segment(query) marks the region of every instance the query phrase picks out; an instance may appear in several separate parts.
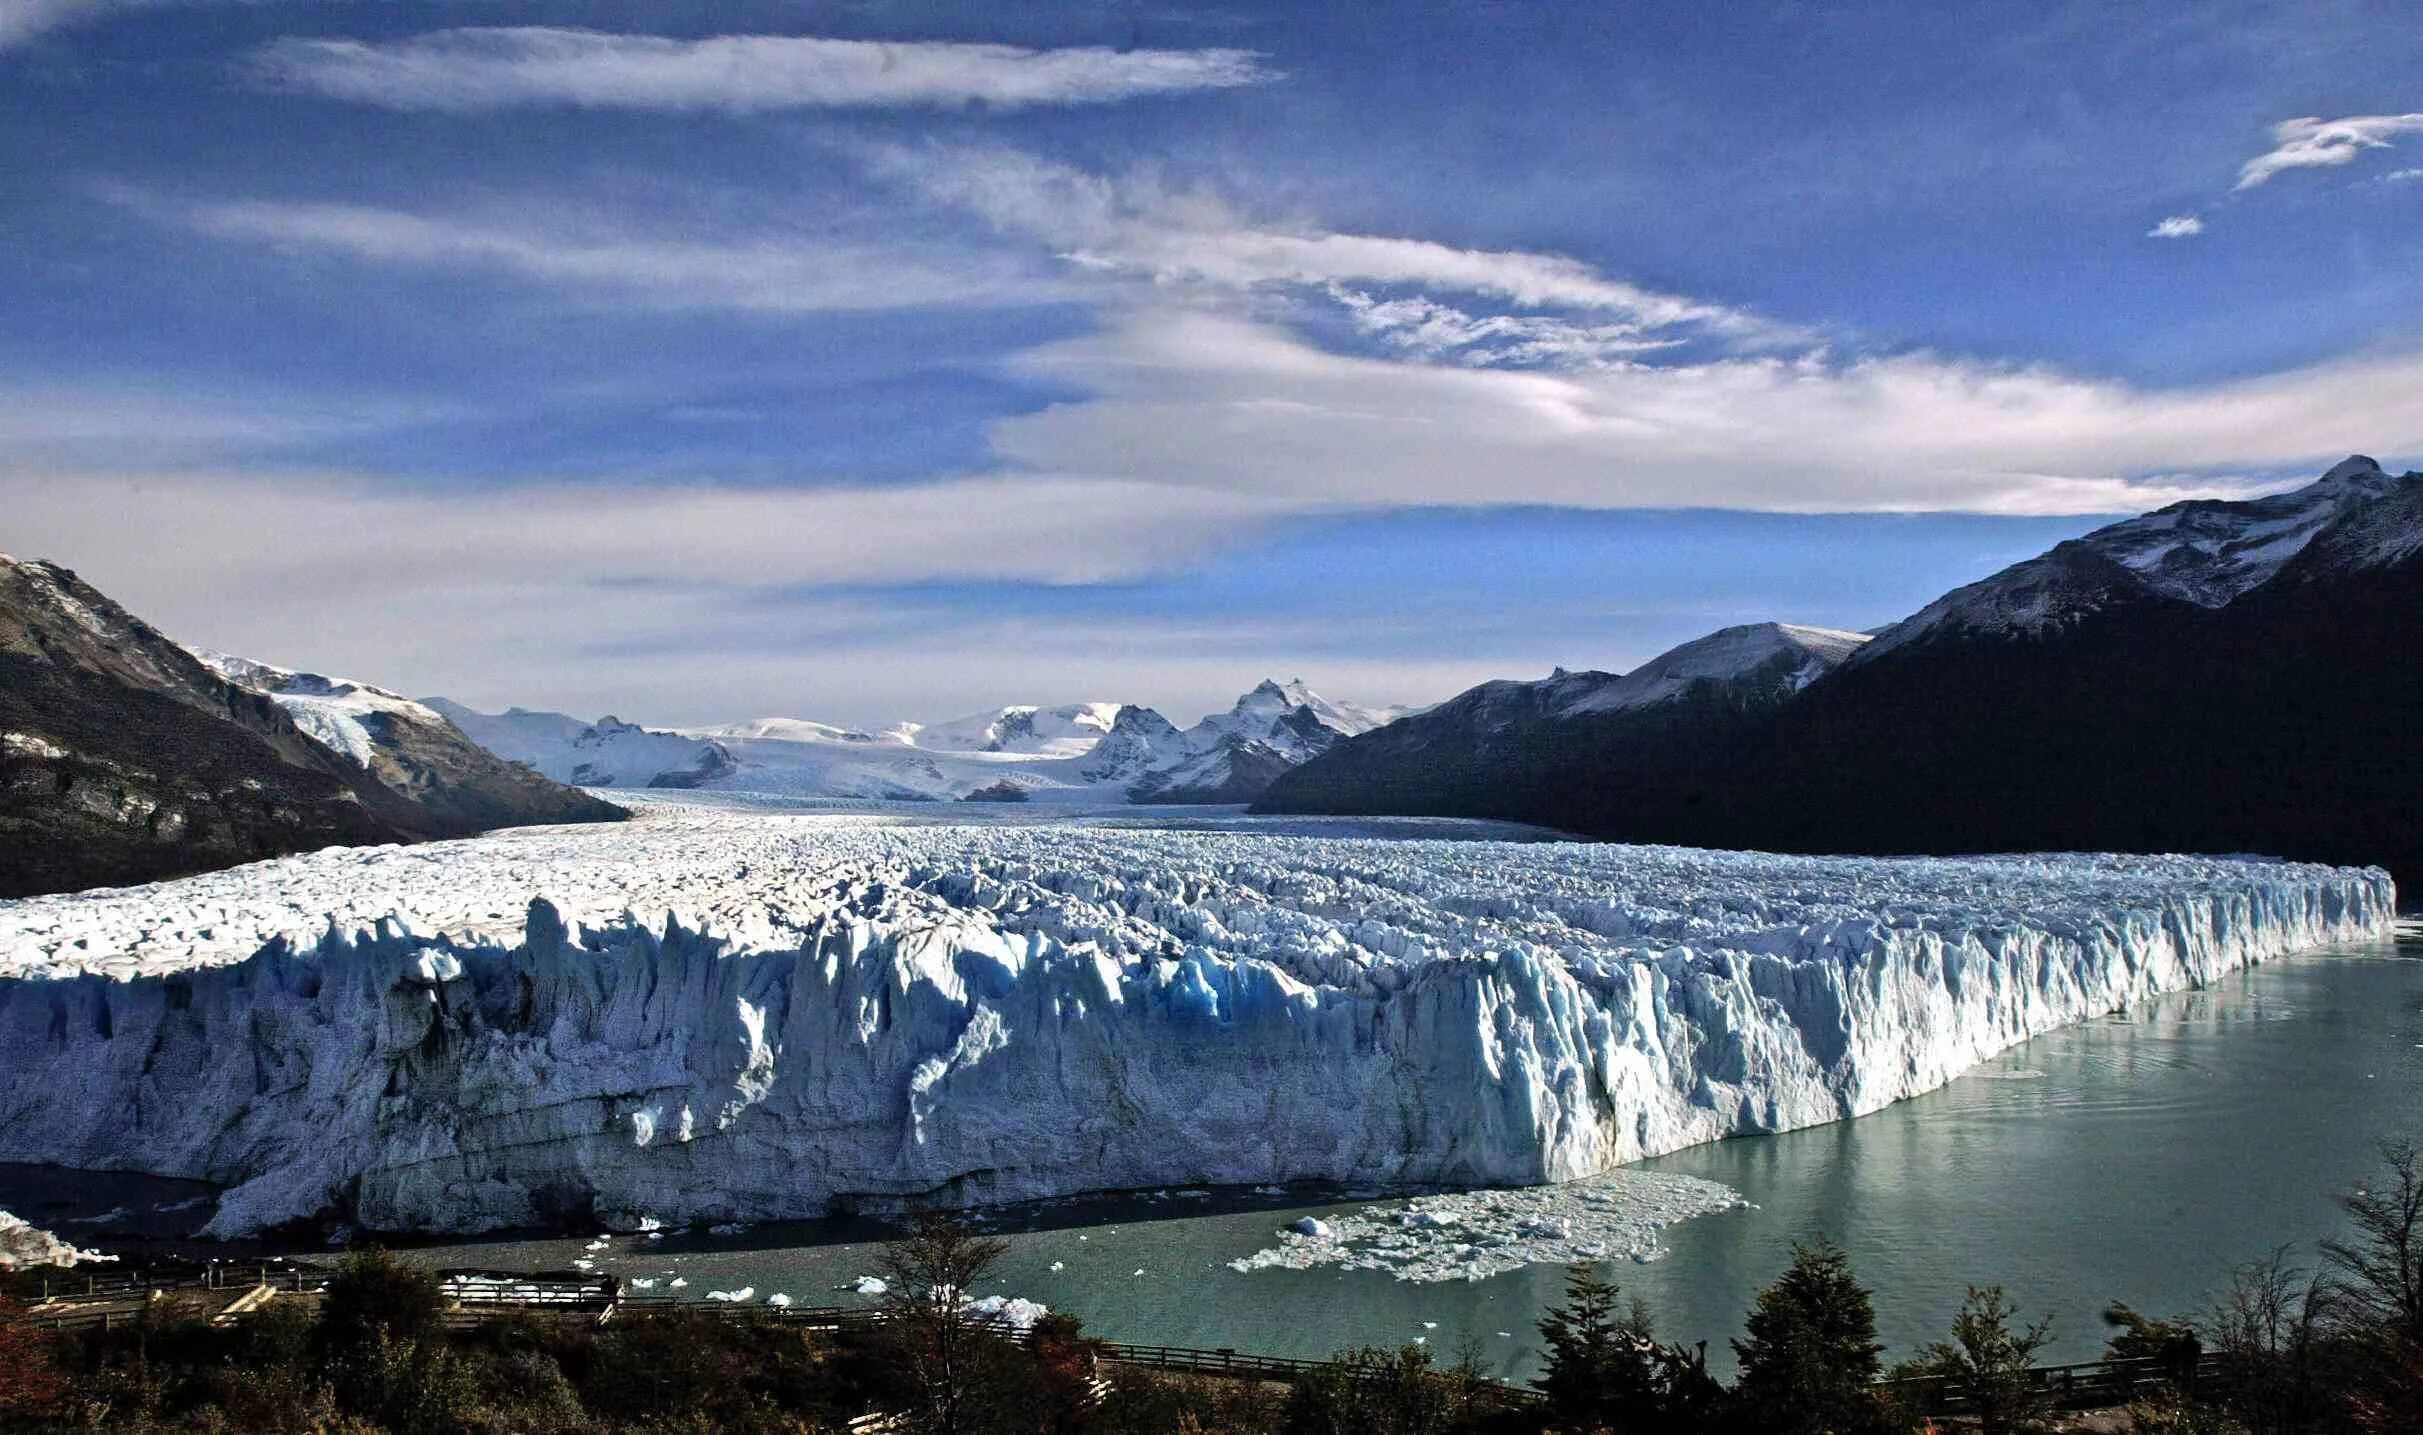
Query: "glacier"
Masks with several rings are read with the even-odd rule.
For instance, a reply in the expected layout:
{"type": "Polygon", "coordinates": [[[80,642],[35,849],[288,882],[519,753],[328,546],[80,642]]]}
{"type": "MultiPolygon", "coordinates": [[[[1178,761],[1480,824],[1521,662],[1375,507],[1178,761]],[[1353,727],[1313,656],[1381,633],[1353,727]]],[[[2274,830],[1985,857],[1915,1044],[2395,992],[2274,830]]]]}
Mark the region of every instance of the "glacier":
{"type": "Polygon", "coordinates": [[[142,887],[0,903],[0,1161],[199,1178],[225,1187],[208,1231],[231,1237],[317,1217],[393,1232],[752,1221],[931,1202],[967,1204],[1184,1184],[1338,1181],[1474,1187],[1565,1182],[1700,1141],[1841,1120],[1925,1090],[2027,1037],[2303,948],[2386,935],[2396,895],[2385,872],[2244,859],[2094,855],[1863,859],[1357,834],[1355,825],[1178,830],[1073,823],[952,825],[660,805],[617,827],[542,827],[408,847],[338,848],[142,887]]]}

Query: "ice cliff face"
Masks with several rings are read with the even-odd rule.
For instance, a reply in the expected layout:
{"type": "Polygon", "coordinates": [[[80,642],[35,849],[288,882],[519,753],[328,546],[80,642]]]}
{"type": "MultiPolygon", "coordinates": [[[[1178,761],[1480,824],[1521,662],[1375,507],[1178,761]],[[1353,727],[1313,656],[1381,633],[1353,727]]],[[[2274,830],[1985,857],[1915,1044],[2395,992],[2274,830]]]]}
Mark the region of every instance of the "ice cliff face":
{"type": "Polygon", "coordinates": [[[0,903],[0,1160],[141,1170],[229,1184],[212,1229],[230,1235],[333,1209],[372,1228],[467,1231],[555,1221],[751,1220],[923,1197],[960,1203],[1161,1184],[1337,1179],[1518,1184],[1567,1179],[1698,1141],[1836,1120],[1926,1089],[2024,1037],[2297,948],[2386,931],[2395,894],[2380,871],[2192,858],[1806,859],[1668,849],[1049,827],[891,827],[864,820],[654,811],[619,829],[529,829],[430,847],[331,850],[126,892],[0,903]]]}

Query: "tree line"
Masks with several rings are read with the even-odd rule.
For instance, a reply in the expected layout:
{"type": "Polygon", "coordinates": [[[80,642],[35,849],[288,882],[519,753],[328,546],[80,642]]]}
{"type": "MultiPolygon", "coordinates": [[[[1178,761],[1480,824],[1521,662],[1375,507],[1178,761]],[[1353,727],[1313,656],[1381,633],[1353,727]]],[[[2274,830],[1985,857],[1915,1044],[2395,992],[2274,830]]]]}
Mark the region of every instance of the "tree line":
{"type": "MultiPolygon", "coordinates": [[[[887,1435],[1919,1435],[1931,1426],[1916,1389],[1952,1398],[1962,1414],[1932,1429],[2032,1435],[2054,1428],[2053,1392],[2035,1370],[2051,1324],[2023,1320],[1999,1287],[1973,1288],[1943,1337],[1888,1369],[1869,1294],[1839,1248],[1803,1247],[1747,1312],[1730,1382],[1711,1374],[1705,1346],[1661,1341],[1650,1312],[1590,1264],[1570,1269],[1563,1302],[1539,1321],[1544,1369],[1526,1395],[1487,1379],[1472,1357],[1443,1361],[1425,1345],[1355,1351],[1284,1384],[1167,1373],[1106,1364],[1076,1318],[1054,1312],[1022,1332],[970,1311],[965,1296],[987,1278],[1007,1247],[935,1216],[884,1249],[884,1321],[834,1332],[675,1310],[594,1323],[520,1314],[451,1330],[435,1276],[378,1250],[348,1256],[319,1301],[281,1300],[224,1327],[170,1300],[116,1328],[53,1335],[0,1304],[0,1430],[38,1435],[98,1430],[149,1435],[776,1435],[863,1430],[872,1411],[887,1435]]],[[[2423,1430],[2423,1152],[2393,1142],[2373,1179],[2341,1199],[2348,1229],[2302,1266],[2284,1250],[2237,1268],[2210,1311],[2158,1319],[2115,1304],[2103,1314],[2110,1354],[2149,1374],[2122,1426],[2145,1435],[2408,1435],[2423,1430]]]]}

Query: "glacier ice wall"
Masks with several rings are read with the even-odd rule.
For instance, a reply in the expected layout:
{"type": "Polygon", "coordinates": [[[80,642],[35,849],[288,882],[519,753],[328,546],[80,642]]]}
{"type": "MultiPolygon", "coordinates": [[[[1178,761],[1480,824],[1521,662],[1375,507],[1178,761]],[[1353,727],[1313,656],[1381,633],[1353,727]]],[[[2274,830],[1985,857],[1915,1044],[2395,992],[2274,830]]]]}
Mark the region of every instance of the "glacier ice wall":
{"type": "Polygon", "coordinates": [[[855,819],[654,811],[619,829],[528,829],[411,848],[336,849],[147,887],[0,903],[0,1160],[142,1171],[227,1184],[213,1230],[231,1235],[333,1210],[372,1228],[463,1232],[551,1223],[772,1219],[920,1198],[965,1203],[1187,1182],[1379,1181],[1520,1184],[1564,1180],[1703,1140],[1838,1120],[1930,1088],[2025,1037],[2302,947],[2385,934],[2395,895],[2384,872],[2213,858],[1826,859],[1602,845],[1392,840],[1067,827],[916,827],[855,819]]]}

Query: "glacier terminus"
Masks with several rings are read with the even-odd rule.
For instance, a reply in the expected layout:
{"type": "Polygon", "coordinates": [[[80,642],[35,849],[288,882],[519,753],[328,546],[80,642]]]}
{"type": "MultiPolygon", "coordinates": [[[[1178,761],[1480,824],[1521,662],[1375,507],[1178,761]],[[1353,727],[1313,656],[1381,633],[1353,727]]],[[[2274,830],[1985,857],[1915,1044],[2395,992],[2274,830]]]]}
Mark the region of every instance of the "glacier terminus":
{"type": "Polygon", "coordinates": [[[960,1205],[1185,1183],[1373,1182],[1499,1187],[1569,1181],[1694,1143],[1840,1120],[1932,1088],[2027,1037],[2310,946],[2388,934],[2396,895],[2386,872],[2251,859],[2069,855],[1925,859],[1825,858],[1578,843],[1477,840],[1451,822],[1379,841],[1353,822],[1163,829],[1115,821],[912,823],[877,813],[801,814],[665,805],[617,827],[529,827],[430,845],[329,849],[148,886],[0,902],[0,1160],[195,1178],[225,1187],[209,1232],[230,1237],[320,1218],[391,1232],[768,1220],[925,1203],[960,1205]]]}

